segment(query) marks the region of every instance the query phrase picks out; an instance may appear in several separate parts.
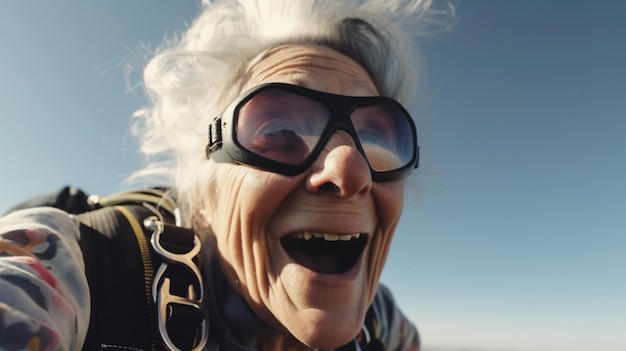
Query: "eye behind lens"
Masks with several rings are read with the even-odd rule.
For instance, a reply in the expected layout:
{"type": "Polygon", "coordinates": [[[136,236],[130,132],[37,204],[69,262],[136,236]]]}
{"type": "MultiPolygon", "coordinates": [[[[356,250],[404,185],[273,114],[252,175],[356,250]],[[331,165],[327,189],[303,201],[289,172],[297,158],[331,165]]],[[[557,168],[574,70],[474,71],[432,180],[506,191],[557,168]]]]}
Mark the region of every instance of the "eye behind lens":
{"type": "Polygon", "coordinates": [[[395,170],[403,167],[408,161],[402,159],[394,152],[378,145],[374,144],[364,144],[363,147],[368,161],[372,169],[377,172],[385,172],[395,170]]]}
{"type": "Polygon", "coordinates": [[[371,168],[376,172],[388,172],[405,167],[411,160],[415,151],[413,130],[411,126],[410,117],[400,108],[391,102],[383,102],[364,106],[360,106],[351,113],[351,119],[354,126],[371,168]]]}

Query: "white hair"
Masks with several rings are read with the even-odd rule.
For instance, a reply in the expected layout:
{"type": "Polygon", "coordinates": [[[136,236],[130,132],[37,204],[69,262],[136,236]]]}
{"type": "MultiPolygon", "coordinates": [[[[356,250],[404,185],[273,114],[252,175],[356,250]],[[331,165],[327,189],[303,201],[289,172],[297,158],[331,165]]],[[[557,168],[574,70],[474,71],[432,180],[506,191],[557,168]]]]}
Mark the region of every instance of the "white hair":
{"type": "Polygon", "coordinates": [[[165,43],[144,70],[144,86],[152,104],[136,112],[133,131],[140,139],[142,152],[151,160],[137,175],[158,176],[173,186],[182,205],[187,208],[197,205],[198,197],[207,193],[207,180],[205,148],[207,141],[207,127],[241,91],[239,78],[252,60],[264,51],[283,44],[315,44],[327,46],[357,61],[368,71],[381,95],[392,97],[409,106],[416,98],[418,78],[416,37],[430,32],[434,26],[445,29],[454,10],[447,2],[434,7],[431,0],[376,0],[366,1],[344,0],[208,0],[203,2],[201,12],[181,38],[165,43]]]}

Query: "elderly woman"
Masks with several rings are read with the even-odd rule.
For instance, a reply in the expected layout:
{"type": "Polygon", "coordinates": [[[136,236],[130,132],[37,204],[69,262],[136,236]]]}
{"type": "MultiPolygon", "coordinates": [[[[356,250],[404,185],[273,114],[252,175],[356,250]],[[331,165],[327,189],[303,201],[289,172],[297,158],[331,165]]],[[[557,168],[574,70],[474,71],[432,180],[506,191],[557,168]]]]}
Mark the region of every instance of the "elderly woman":
{"type": "MultiPolygon", "coordinates": [[[[198,238],[192,250],[163,250],[158,238],[152,244],[170,265],[186,263],[203,283],[192,282],[183,297],[170,292],[162,264],[154,279],[160,281],[154,293],[160,340],[147,348],[189,349],[252,350],[368,349],[373,350],[419,350],[417,331],[397,309],[388,291],[378,283],[403,206],[404,179],[419,165],[416,129],[408,111],[399,103],[412,100],[416,84],[415,47],[409,36],[416,33],[429,5],[428,1],[210,1],[180,41],[165,45],[145,69],[145,86],[153,104],[137,113],[135,130],[147,155],[167,155],[144,169],[143,175],[163,174],[174,179],[170,195],[175,196],[183,227],[192,228],[198,238]],[[191,342],[181,342],[173,322],[188,315],[199,320],[188,334],[191,342]],[[158,303],[165,296],[169,296],[171,305],[158,303]],[[176,303],[189,309],[179,314],[176,303]]],[[[85,235],[85,222],[55,208],[38,208],[13,213],[3,219],[0,229],[3,257],[0,266],[0,348],[51,350],[96,347],[103,349],[138,349],[142,347],[117,341],[85,344],[94,337],[94,320],[111,307],[85,309],[99,295],[85,266],[92,256],[78,240],[85,235]]],[[[164,228],[160,223],[145,226],[159,235],[164,228]]],[[[126,253],[115,251],[111,265],[126,253]]],[[[123,324],[129,316],[106,323],[123,324]]]]}

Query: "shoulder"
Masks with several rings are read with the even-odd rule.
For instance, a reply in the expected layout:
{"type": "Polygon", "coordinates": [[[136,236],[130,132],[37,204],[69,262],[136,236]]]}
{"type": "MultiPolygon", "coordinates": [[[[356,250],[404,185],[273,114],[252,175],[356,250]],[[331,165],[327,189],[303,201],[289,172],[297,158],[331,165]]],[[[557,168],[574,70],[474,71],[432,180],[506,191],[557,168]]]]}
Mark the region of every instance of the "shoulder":
{"type": "Polygon", "coordinates": [[[66,235],[74,236],[75,240],[79,238],[79,224],[75,216],[71,215],[64,211],[50,207],[38,207],[15,211],[8,214],[0,219],[0,235],[10,231],[21,230],[40,230],[58,233],[63,233],[66,235]]]}
{"type": "Polygon", "coordinates": [[[80,235],[80,225],[76,217],[61,210],[49,207],[41,207],[16,211],[0,218],[0,257],[13,258],[20,260],[36,259],[50,270],[60,274],[67,269],[78,269],[83,272],[82,252],[79,245],[80,235]]]}
{"type": "Polygon", "coordinates": [[[416,328],[401,311],[397,305],[390,289],[380,283],[371,308],[371,314],[367,314],[376,321],[374,323],[374,332],[385,346],[390,350],[419,350],[420,344],[418,333],[416,328]]]}

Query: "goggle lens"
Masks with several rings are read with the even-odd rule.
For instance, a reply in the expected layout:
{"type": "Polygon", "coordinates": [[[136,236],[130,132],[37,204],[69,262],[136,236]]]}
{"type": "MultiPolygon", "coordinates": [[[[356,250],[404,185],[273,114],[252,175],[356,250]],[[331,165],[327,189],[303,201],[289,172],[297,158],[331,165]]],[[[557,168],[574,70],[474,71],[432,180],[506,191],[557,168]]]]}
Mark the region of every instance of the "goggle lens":
{"type": "Polygon", "coordinates": [[[298,165],[303,163],[318,149],[322,147],[321,143],[324,136],[338,129],[346,130],[349,134],[356,138],[355,142],[362,150],[373,171],[384,172],[395,170],[407,166],[413,159],[416,145],[413,128],[408,114],[396,104],[389,102],[368,102],[361,98],[341,97],[351,102],[342,107],[350,106],[345,111],[337,110],[336,106],[288,90],[276,88],[267,88],[259,91],[241,104],[234,112],[236,120],[235,140],[242,147],[250,152],[267,159],[290,165],[298,165]]]}
{"type": "Polygon", "coordinates": [[[265,158],[291,165],[301,164],[311,153],[319,141],[321,135],[330,118],[331,113],[323,104],[300,95],[278,89],[267,89],[258,93],[237,111],[237,119],[236,140],[243,147],[249,151],[265,158]]]}
{"type": "Polygon", "coordinates": [[[401,168],[408,164],[412,159],[414,151],[414,144],[412,131],[409,121],[409,117],[395,105],[388,103],[381,103],[372,105],[359,107],[351,113],[350,118],[358,136],[361,145],[372,169],[377,172],[385,172],[401,168]]]}

